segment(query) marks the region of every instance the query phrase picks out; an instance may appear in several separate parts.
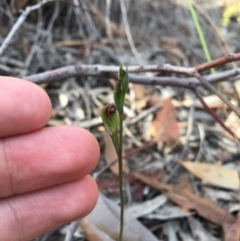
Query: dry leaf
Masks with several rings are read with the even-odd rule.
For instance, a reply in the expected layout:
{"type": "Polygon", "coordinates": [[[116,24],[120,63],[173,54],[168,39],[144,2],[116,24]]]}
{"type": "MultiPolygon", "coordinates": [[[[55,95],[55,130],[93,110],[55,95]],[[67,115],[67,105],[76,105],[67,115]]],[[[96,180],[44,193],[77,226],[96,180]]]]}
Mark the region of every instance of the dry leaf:
{"type": "Polygon", "coordinates": [[[162,46],[163,45],[168,45],[174,47],[178,46],[180,41],[179,40],[179,39],[173,37],[167,36],[163,36],[158,39],[159,40],[159,44],[161,48],[162,46]]]}
{"type": "Polygon", "coordinates": [[[240,81],[238,78],[238,80],[234,82],[234,84],[236,91],[237,92],[239,97],[240,97],[240,81]]]}
{"type": "Polygon", "coordinates": [[[185,54],[180,48],[171,46],[172,45],[167,45],[169,46],[163,46],[163,48],[169,52],[169,53],[178,58],[182,60],[186,60],[188,59],[185,54]]]}
{"type": "MultiPolygon", "coordinates": [[[[120,208],[118,205],[100,193],[97,204],[95,208],[89,215],[82,219],[80,224],[86,236],[89,241],[113,241],[117,240],[119,232],[120,208]]],[[[124,219],[124,224],[123,241],[158,241],[158,239],[146,228],[137,220],[131,216],[128,212],[125,212],[124,219]]]]}
{"type": "Polygon", "coordinates": [[[149,97],[149,93],[146,88],[142,85],[138,84],[132,84],[133,89],[135,94],[135,103],[134,103],[137,109],[139,110],[143,109],[146,105],[148,101],[149,97]]]}
{"type": "Polygon", "coordinates": [[[145,217],[149,219],[152,219],[164,221],[170,221],[170,220],[182,218],[187,217],[193,215],[189,212],[185,211],[179,207],[177,206],[169,205],[167,205],[158,209],[152,213],[146,215],[145,217]]]}
{"type": "MultiPolygon", "coordinates": [[[[238,199],[237,196],[237,194],[233,191],[219,190],[215,188],[207,187],[203,187],[204,196],[209,198],[211,200],[216,203],[219,201],[217,200],[224,200],[222,201],[232,202],[238,199]]],[[[231,212],[230,209],[229,212],[231,212]]]]}
{"type": "Polygon", "coordinates": [[[194,189],[188,173],[183,173],[179,178],[179,180],[177,184],[176,184],[178,189],[182,189],[183,188],[188,190],[192,193],[194,193],[194,189]]]}
{"type": "Polygon", "coordinates": [[[115,88],[117,81],[115,79],[111,78],[108,79],[113,88],[115,88]]]}
{"type": "Polygon", "coordinates": [[[20,40],[20,46],[24,55],[24,56],[28,56],[28,55],[30,51],[30,47],[27,41],[22,40],[21,42],[20,40]]]}
{"type": "Polygon", "coordinates": [[[224,241],[239,241],[240,239],[240,212],[239,212],[235,221],[230,220],[226,219],[223,226],[224,232],[224,241]]]}
{"type": "MultiPolygon", "coordinates": [[[[103,134],[103,139],[105,144],[104,153],[104,154],[107,164],[110,164],[113,160],[117,159],[117,154],[116,152],[110,136],[108,132],[106,131],[105,131],[101,134],[103,134]]],[[[119,174],[118,165],[117,161],[113,166],[112,164],[110,168],[113,173],[117,175],[119,174]]]]}
{"type": "Polygon", "coordinates": [[[167,201],[167,199],[165,195],[160,195],[156,197],[141,203],[134,203],[129,207],[125,209],[128,212],[134,217],[137,218],[144,216],[151,213],[160,207],[164,205],[167,201]]]}
{"type": "Polygon", "coordinates": [[[135,93],[135,97],[137,101],[138,100],[142,99],[148,95],[149,95],[149,93],[146,88],[145,86],[138,84],[132,84],[133,89],[135,93]]]}
{"type": "Polygon", "coordinates": [[[179,132],[177,124],[175,108],[172,103],[170,99],[167,99],[162,101],[162,107],[158,112],[156,116],[149,129],[150,135],[152,135],[157,142],[162,143],[164,142],[169,143],[176,140],[179,136],[179,132]]]}
{"type": "Polygon", "coordinates": [[[59,41],[55,43],[56,46],[71,47],[85,46],[85,45],[90,43],[90,41],[86,40],[66,40],[62,41],[59,41]]]}
{"type": "Polygon", "coordinates": [[[211,164],[205,163],[189,162],[185,162],[181,161],[180,164],[186,168],[187,170],[200,179],[210,184],[225,188],[234,189],[239,189],[239,179],[238,172],[235,170],[230,169],[222,166],[211,164]]]}
{"type": "Polygon", "coordinates": [[[218,241],[220,240],[211,235],[211,233],[207,230],[205,228],[200,221],[192,217],[189,217],[188,220],[191,231],[195,240],[200,241],[208,241],[206,240],[213,241],[218,241]]]}
{"type": "Polygon", "coordinates": [[[185,189],[176,189],[176,190],[170,185],[163,183],[159,182],[155,179],[148,176],[148,177],[138,172],[132,172],[133,176],[144,183],[145,183],[154,188],[162,192],[164,191],[168,191],[167,196],[172,202],[180,206],[185,210],[196,210],[199,215],[204,218],[210,221],[219,225],[222,225],[223,223],[226,219],[230,221],[234,222],[235,218],[226,211],[209,200],[208,199],[199,197],[193,194],[189,191],[185,189]]]}
{"type": "Polygon", "coordinates": [[[150,186],[162,192],[169,191],[173,188],[171,185],[160,182],[154,177],[155,178],[146,175],[139,172],[134,171],[136,172],[131,172],[131,175],[137,179],[150,186]]]}
{"type": "Polygon", "coordinates": [[[226,121],[226,125],[232,130],[234,130],[234,135],[235,133],[237,137],[240,138],[240,121],[238,116],[233,112],[231,112],[228,116],[226,121]]]}
{"type": "MultiPolygon", "coordinates": [[[[104,131],[103,134],[103,139],[105,144],[104,153],[106,161],[108,164],[112,163],[113,160],[117,159],[117,155],[113,144],[110,136],[108,132],[106,131],[104,131]]],[[[110,166],[111,171],[116,175],[119,175],[118,163],[116,162],[115,164],[110,166]]],[[[128,169],[127,164],[125,159],[123,159],[123,172],[128,172],[128,169]]]]}
{"type": "MultiPolygon", "coordinates": [[[[175,107],[185,106],[186,107],[190,107],[192,106],[196,108],[200,108],[204,109],[203,105],[202,104],[198,99],[186,98],[185,100],[181,101],[176,100],[172,100],[172,102],[175,107]]],[[[208,96],[204,96],[203,99],[209,107],[214,109],[217,108],[222,108],[226,105],[220,100],[220,98],[214,95],[210,95],[208,96]]]]}
{"type": "Polygon", "coordinates": [[[158,105],[162,106],[162,105],[165,100],[166,99],[163,99],[157,96],[149,96],[149,99],[148,104],[151,105],[158,105]]]}
{"type": "Polygon", "coordinates": [[[189,192],[188,190],[184,189],[180,189],[178,190],[174,190],[167,195],[170,200],[176,204],[187,210],[196,210],[199,215],[204,218],[216,224],[221,225],[222,225],[225,219],[228,218],[233,221],[234,219],[235,218],[226,211],[209,200],[201,197],[199,197],[189,192]]]}

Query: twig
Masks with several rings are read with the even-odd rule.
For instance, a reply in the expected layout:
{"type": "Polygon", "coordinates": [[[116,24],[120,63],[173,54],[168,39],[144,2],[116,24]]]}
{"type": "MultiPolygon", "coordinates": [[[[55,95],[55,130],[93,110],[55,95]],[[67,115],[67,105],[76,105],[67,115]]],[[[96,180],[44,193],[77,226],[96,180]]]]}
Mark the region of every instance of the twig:
{"type": "Polygon", "coordinates": [[[215,112],[210,109],[202,97],[198,92],[196,89],[192,89],[196,96],[202,104],[205,110],[213,117],[215,121],[219,123],[223,129],[227,131],[232,137],[233,135],[233,138],[237,138],[235,134],[233,133],[231,129],[227,127],[224,123],[215,112]]]}
{"type": "MultiPolygon", "coordinates": [[[[92,15],[95,15],[97,19],[99,24],[104,27],[106,26],[106,24],[105,17],[93,3],[90,2],[92,1],[88,1],[89,9],[92,15]]],[[[124,36],[125,35],[125,31],[121,28],[119,28],[119,26],[113,22],[110,22],[111,31],[113,35],[122,36],[124,36]]]]}
{"type": "Polygon", "coordinates": [[[67,231],[64,241],[71,241],[73,240],[73,236],[77,229],[78,229],[80,222],[80,220],[76,220],[76,221],[71,222],[67,231]]]}
{"type": "Polygon", "coordinates": [[[233,62],[239,60],[240,60],[240,53],[235,53],[237,54],[230,54],[208,62],[198,65],[194,67],[197,72],[199,72],[215,67],[226,64],[226,63],[233,62]]]}
{"type": "Polygon", "coordinates": [[[198,128],[199,132],[200,143],[199,144],[199,149],[195,159],[195,163],[196,162],[200,161],[202,156],[203,148],[205,137],[205,131],[203,125],[201,123],[197,123],[198,128]]]}
{"type": "MultiPolygon", "coordinates": [[[[71,65],[59,68],[41,73],[23,77],[24,79],[28,80],[37,84],[48,83],[64,79],[75,76],[87,76],[110,77],[115,77],[118,70],[118,66],[91,65],[85,65],[78,64],[74,65],[71,65]]],[[[137,75],[129,74],[129,81],[133,83],[145,84],[152,85],[179,86],[187,88],[195,87],[197,85],[202,83],[195,78],[182,78],[173,76],[167,77],[149,76],[137,75]]],[[[129,73],[156,72],[164,72],[173,73],[184,74],[188,76],[192,76],[195,72],[195,68],[187,68],[169,65],[168,63],[164,65],[157,65],[135,66],[129,66],[128,69],[129,73]]],[[[209,82],[214,83],[228,79],[228,81],[237,80],[240,76],[240,67],[235,69],[229,70],[219,73],[204,76],[205,80],[209,82]]]]}
{"type": "Polygon", "coordinates": [[[51,31],[58,16],[59,16],[60,8],[60,3],[61,2],[57,1],[56,0],[53,13],[51,18],[48,24],[47,30],[48,34],[48,43],[52,43],[52,35],[51,31]]]}
{"type": "Polygon", "coordinates": [[[238,108],[235,106],[226,98],[212,85],[205,80],[201,75],[196,72],[194,75],[203,85],[216,95],[227,105],[230,109],[238,115],[239,118],[240,116],[240,112],[239,108],[238,108]]]}
{"type": "Polygon", "coordinates": [[[11,30],[7,36],[4,40],[1,46],[0,47],[0,56],[1,56],[8,46],[11,40],[15,34],[27,17],[31,12],[38,9],[45,4],[49,2],[55,1],[57,0],[43,0],[43,1],[38,3],[38,4],[28,7],[23,11],[21,15],[11,29],[11,30]]]}
{"type": "Polygon", "coordinates": [[[131,50],[134,55],[136,59],[139,64],[143,64],[143,61],[139,58],[139,54],[135,45],[133,39],[130,28],[127,16],[127,13],[125,4],[124,0],[120,0],[120,6],[122,14],[123,21],[124,27],[126,34],[131,50]]]}
{"type": "Polygon", "coordinates": [[[78,31],[79,35],[83,37],[85,39],[87,38],[83,30],[83,27],[81,23],[81,19],[82,13],[81,14],[80,4],[78,0],[73,0],[73,4],[75,5],[74,9],[76,20],[77,18],[78,31]]]}
{"type": "Polygon", "coordinates": [[[194,110],[195,112],[194,106],[191,106],[190,108],[187,127],[187,131],[185,141],[183,150],[182,150],[180,155],[178,159],[181,160],[187,159],[186,158],[189,151],[189,140],[191,135],[192,135],[194,123],[194,110]]]}
{"type": "MultiPolygon", "coordinates": [[[[57,78],[61,77],[61,74],[68,72],[69,72],[70,76],[66,75],[63,75],[62,79],[63,78],[71,77],[73,75],[95,76],[99,76],[109,74],[116,74],[118,71],[118,66],[114,66],[94,65],[87,65],[78,64],[74,65],[71,65],[52,70],[26,77],[28,80],[31,76],[31,80],[32,82],[36,82],[38,81],[40,76],[43,77],[49,77],[45,75],[51,75],[51,78],[57,78]],[[57,74],[59,75],[55,77],[56,73],[57,74]]],[[[173,66],[169,64],[164,64],[162,65],[148,65],[144,66],[140,65],[132,66],[123,66],[123,67],[128,69],[129,73],[133,73],[154,72],[162,72],[179,74],[183,74],[188,76],[192,76],[194,74],[195,70],[194,68],[188,68],[176,66],[173,66]]]]}
{"type": "Polygon", "coordinates": [[[106,27],[106,31],[108,36],[111,40],[111,42],[113,38],[112,34],[111,23],[110,18],[111,6],[111,2],[112,4],[111,0],[106,0],[106,12],[105,17],[106,27]]]}
{"type": "MultiPolygon", "coordinates": [[[[36,34],[34,38],[34,42],[28,55],[25,61],[24,67],[20,74],[22,77],[22,75],[26,75],[28,73],[28,69],[31,63],[38,46],[42,43],[41,42],[40,38],[42,34],[41,32],[37,31],[36,30],[36,34]]],[[[42,9],[40,7],[38,10],[38,17],[37,30],[40,29],[42,29],[43,23],[42,13],[42,9]]],[[[49,35],[48,33],[47,36],[49,35]]]]}

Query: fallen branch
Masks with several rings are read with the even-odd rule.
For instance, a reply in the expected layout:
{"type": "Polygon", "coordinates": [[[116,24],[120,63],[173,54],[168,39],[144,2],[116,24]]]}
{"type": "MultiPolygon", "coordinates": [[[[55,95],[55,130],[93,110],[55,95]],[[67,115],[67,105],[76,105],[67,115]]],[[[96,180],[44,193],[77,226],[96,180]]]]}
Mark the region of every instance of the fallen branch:
{"type": "MultiPolygon", "coordinates": [[[[77,64],[75,65],[71,65],[59,68],[41,73],[23,77],[24,79],[28,80],[37,84],[49,83],[55,81],[62,80],[70,77],[79,76],[95,76],[108,78],[117,76],[118,66],[90,65],[85,65],[77,64]]],[[[166,77],[152,76],[148,76],[129,74],[129,81],[133,83],[137,83],[147,85],[155,85],[172,86],[190,88],[200,84],[202,83],[198,79],[193,77],[189,78],[184,78],[172,76],[166,77]]],[[[184,74],[188,76],[193,76],[195,72],[195,68],[187,68],[169,65],[170,64],[164,65],[158,65],[136,66],[129,66],[128,69],[129,73],[156,72],[165,72],[179,74],[184,74]]],[[[214,83],[226,80],[233,81],[240,78],[240,67],[235,69],[229,70],[219,73],[204,76],[205,80],[209,82],[214,83]]]]}
{"type": "MultiPolygon", "coordinates": [[[[189,68],[174,66],[167,64],[162,65],[132,66],[128,66],[129,76],[129,81],[133,83],[152,85],[156,85],[181,87],[193,89],[200,85],[200,84],[204,86],[216,95],[234,112],[240,117],[240,112],[239,108],[235,106],[226,98],[211,84],[225,80],[232,81],[240,79],[240,68],[229,70],[219,73],[208,75],[203,77],[197,72],[224,64],[233,61],[240,60],[240,53],[237,53],[220,58],[197,66],[193,68],[189,68]],[[155,76],[147,76],[132,74],[133,73],[141,73],[144,72],[166,72],[176,74],[183,74],[187,76],[193,76],[189,78],[183,78],[172,76],[167,77],[155,76]]],[[[37,84],[48,83],[57,80],[61,80],[69,77],[78,76],[93,76],[109,78],[111,77],[116,78],[116,74],[118,70],[118,66],[89,65],[76,64],[64,67],[25,77],[24,79],[28,80],[37,84]]],[[[219,122],[222,127],[230,134],[234,136],[232,131],[220,122],[215,115],[214,119],[219,122]]],[[[209,108],[204,105],[205,109],[209,112],[209,108]]]]}

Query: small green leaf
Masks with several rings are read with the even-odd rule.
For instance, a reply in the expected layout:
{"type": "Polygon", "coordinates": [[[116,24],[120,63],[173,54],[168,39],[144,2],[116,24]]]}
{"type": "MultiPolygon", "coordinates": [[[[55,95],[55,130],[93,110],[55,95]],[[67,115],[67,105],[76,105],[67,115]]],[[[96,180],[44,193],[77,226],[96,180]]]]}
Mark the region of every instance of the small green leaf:
{"type": "Polygon", "coordinates": [[[122,95],[121,90],[120,90],[116,88],[115,87],[114,94],[114,102],[116,107],[119,112],[123,112],[124,100],[123,102],[122,95]]]}

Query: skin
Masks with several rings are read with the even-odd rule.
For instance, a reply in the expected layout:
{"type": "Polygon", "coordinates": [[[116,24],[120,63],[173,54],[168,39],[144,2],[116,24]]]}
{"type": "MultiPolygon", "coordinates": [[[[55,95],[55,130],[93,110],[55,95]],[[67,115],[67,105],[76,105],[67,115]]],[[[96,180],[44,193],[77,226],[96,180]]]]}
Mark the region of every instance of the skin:
{"type": "Polygon", "coordinates": [[[44,127],[50,118],[52,109],[50,100],[45,92],[41,88],[34,84],[20,79],[0,76],[0,181],[0,234],[1,240],[22,241],[26,241],[30,240],[62,225],[85,216],[94,208],[97,200],[98,192],[96,184],[92,177],[88,175],[95,167],[99,158],[99,146],[94,136],[86,130],[74,126],[44,127]]]}

